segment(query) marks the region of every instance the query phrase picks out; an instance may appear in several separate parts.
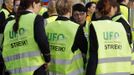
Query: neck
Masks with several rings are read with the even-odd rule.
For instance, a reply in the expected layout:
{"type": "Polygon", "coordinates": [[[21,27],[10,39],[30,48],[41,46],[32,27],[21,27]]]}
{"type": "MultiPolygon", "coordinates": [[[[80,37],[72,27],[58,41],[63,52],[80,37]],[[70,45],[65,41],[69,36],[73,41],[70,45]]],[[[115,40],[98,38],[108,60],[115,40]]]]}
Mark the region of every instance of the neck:
{"type": "Polygon", "coordinates": [[[128,4],[125,2],[120,3],[126,5],[128,4]]]}
{"type": "Polygon", "coordinates": [[[70,18],[71,14],[70,13],[68,13],[62,16],[69,18],[70,18]]]}
{"type": "Polygon", "coordinates": [[[6,7],[9,12],[12,12],[12,8],[10,7],[6,4],[6,7]]]}
{"type": "Polygon", "coordinates": [[[109,14],[105,16],[112,18],[111,17],[113,16],[109,14]]]}
{"type": "Polygon", "coordinates": [[[49,16],[54,16],[58,14],[56,13],[53,13],[49,14],[49,16]]]}
{"type": "Polygon", "coordinates": [[[93,13],[88,11],[87,14],[88,16],[89,14],[89,16],[93,14],[93,13]]]}
{"type": "Polygon", "coordinates": [[[29,8],[25,10],[32,12],[33,14],[34,12],[32,8],[31,8],[29,8]]]}

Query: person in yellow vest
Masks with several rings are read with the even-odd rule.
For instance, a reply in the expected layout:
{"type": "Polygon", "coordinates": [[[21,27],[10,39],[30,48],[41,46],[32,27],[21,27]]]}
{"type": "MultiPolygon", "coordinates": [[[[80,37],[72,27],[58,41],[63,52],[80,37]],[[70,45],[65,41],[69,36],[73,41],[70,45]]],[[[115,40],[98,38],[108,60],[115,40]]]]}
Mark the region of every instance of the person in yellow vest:
{"type": "Polygon", "coordinates": [[[91,20],[92,16],[96,9],[96,3],[94,2],[88,2],[86,5],[86,9],[87,15],[86,19],[89,23],[91,20]]]}
{"type": "Polygon", "coordinates": [[[128,13],[129,11],[127,6],[129,1],[130,0],[117,0],[117,1],[120,5],[120,9],[122,14],[124,15],[127,20],[128,20],[129,16],[128,18],[129,15],[128,13]]]}
{"type": "MultiPolygon", "coordinates": [[[[6,69],[7,70],[9,71],[11,75],[33,75],[34,71],[36,71],[40,66],[44,66],[43,67],[42,73],[44,73],[46,67],[47,69],[48,64],[50,61],[50,53],[49,46],[45,31],[44,26],[44,21],[43,17],[42,17],[38,15],[37,14],[39,10],[40,6],[40,0],[21,0],[18,10],[17,15],[16,13],[16,18],[6,23],[6,26],[4,32],[4,38],[2,51],[2,55],[5,63],[6,69]]],[[[36,75],[41,75],[40,73],[36,75]]]]}
{"type": "MultiPolygon", "coordinates": [[[[89,37],[88,32],[88,25],[89,21],[86,21],[86,8],[83,4],[79,3],[75,4],[74,4],[72,8],[73,12],[72,10],[72,21],[73,21],[83,27],[84,32],[85,36],[87,39],[88,41],[88,35],[89,37]]],[[[82,53],[84,62],[85,65],[86,63],[86,58],[87,50],[86,52],[87,48],[86,50],[87,47],[86,47],[84,52],[82,53]]]]}
{"type": "Polygon", "coordinates": [[[48,5],[48,11],[47,11],[49,16],[46,20],[47,23],[51,23],[51,22],[55,21],[58,16],[56,9],[56,1],[58,0],[49,0],[48,5]]]}
{"type": "Polygon", "coordinates": [[[128,41],[131,47],[132,42],[132,38],[131,27],[128,21],[125,17],[120,11],[120,8],[118,4],[117,6],[117,10],[116,14],[112,17],[112,20],[118,22],[122,23],[122,24],[126,31],[127,35],[128,41]]]}
{"type": "MultiPolygon", "coordinates": [[[[128,21],[124,16],[124,15],[120,13],[120,10],[118,5],[118,10],[116,14],[112,17],[112,20],[118,22],[122,23],[122,24],[125,29],[127,34],[127,38],[130,46],[131,48],[132,49],[133,49],[132,36],[131,27],[128,21]]],[[[131,67],[132,69],[131,70],[131,74],[134,74],[134,63],[133,62],[134,58],[134,54],[132,53],[131,55],[133,56],[131,57],[132,61],[131,59],[132,63],[131,67]]],[[[133,50],[131,51],[133,52],[133,50]]]]}
{"type": "Polygon", "coordinates": [[[72,10],[72,18],[71,16],[72,20],[73,21],[83,27],[84,27],[85,35],[87,37],[89,36],[87,34],[88,30],[87,32],[88,27],[88,23],[90,22],[86,21],[86,9],[84,5],[80,3],[76,3],[78,4],[74,4],[72,8],[73,12],[72,10]]]}
{"type": "Polygon", "coordinates": [[[52,59],[50,63],[49,70],[50,71],[49,74],[52,75],[84,75],[83,61],[82,57],[82,53],[85,49],[87,45],[86,37],[84,35],[83,28],[79,25],[73,22],[69,19],[72,13],[72,0],[57,0],[56,5],[56,9],[59,16],[58,17],[56,20],[46,25],[46,31],[49,42],[50,49],[51,51],[51,55],[52,59]]]}
{"type": "Polygon", "coordinates": [[[101,16],[97,21],[92,21],[89,28],[90,28],[89,37],[90,43],[89,52],[90,54],[86,71],[86,75],[130,75],[130,73],[131,67],[130,69],[131,63],[131,51],[130,46],[127,39],[127,35],[125,30],[122,24],[121,23],[112,21],[111,18],[117,11],[117,5],[118,5],[116,1],[114,0],[100,0],[97,5],[97,10],[100,12],[101,16]]]}
{"type": "MultiPolygon", "coordinates": [[[[13,6],[13,0],[3,0],[3,2],[2,6],[0,10],[0,26],[3,24],[8,17],[11,12],[12,12],[13,6]]],[[[2,72],[4,67],[3,62],[3,60],[4,59],[0,58],[0,75],[3,75],[1,74],[2,72]]],[[[0,33],[0,48],[1,46],[3,35],[4,34],[0,33]]],[[[1,52],[0,54],[1,56],[1,52]]],[[[3,30],[3,29],[2,28],[2,30],[3,30]]]]}
{"type": "MultiPolygon", "coordinates": [[[[3,5],[2,3],[2,7],[0,11],[0,25],[2,25],[6,20],[9,16],[11,13],[12,15],[13,9],[13,0],[4,0],[3,5]]],[[[3,35],[0,33],[0,45],[1,47],[1,43],[3,35]]],[[[2,28],[2,30],[3,30],[3,29],[2,28]]]]}
{"type": "MultiPolygon", "coordinates": [[[[131,27],[129,23],[124,16],[124,15],[121,14],[119,10],[116,15],[112,17],[112,20],[118,22],[122,23],[122,24],[125,29],[127,34],[127,38],[130,45],[131,49],[133,49],[132,36],[131,27]]],[[[132,74],[134,74],[134,67],[133,62],[134,58],[134,54],[132,53],[132,57],[131,60],[132,58],[132,63],[131,68],[132,66],[131,73],[132,74]]],[[[133,50],[131,51],[133,52],[133,50]]]]}
{"type": "MultiPolygon", "coordinates": [[[[15,3],[12,4],[14,5],[14,8],[12,9],[12,13],[11,13],[8,15],[8,17],[3,24],[0,25],[0,34],[1,36],[0,36],[0,44],[2,44],[2,41],[3,41],[3,33],[5,28],[5,25],[8,21],[13,20],[15,18],[15,13],[16,13],[20,2],[20,0],[14,0],[13,2],[15,3]]],[[[2,54],[0,55],[0,65],[1,67],[0,67],[0,75],[3,75],[1,74],[2,73],[4,74],[4,72],[5,70],[3,66],[4,66],[4,61],[3,61],[2,54]],[[2,65],[3,64],[3,65],[2,65]],[[3,72],[2,72],[3,71],[3,72]]],[[[0,53],[2,53],[0,52],[0,53]]],[[[0,45],[1,46],[1,45],[0,45]]]]}
{"type": "Polygon", "coordinates": [[[8,17],[9,15],[12,11],[13,7],[13,0],[4,0],[4,4],[3,2],[2,7],[0,11],[0,25],[2,25],[8,17]]]}

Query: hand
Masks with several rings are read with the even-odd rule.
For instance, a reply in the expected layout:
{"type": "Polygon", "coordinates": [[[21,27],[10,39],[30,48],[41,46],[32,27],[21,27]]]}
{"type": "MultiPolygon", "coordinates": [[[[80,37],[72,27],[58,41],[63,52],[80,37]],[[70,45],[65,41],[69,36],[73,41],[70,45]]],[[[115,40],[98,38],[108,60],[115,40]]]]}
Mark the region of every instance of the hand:
{"type": "Polygon", "coordinates": [[[45,63],[44,66],[46,71],[47,71],[50,64],[49,62],[47,63],[45,63]]]}

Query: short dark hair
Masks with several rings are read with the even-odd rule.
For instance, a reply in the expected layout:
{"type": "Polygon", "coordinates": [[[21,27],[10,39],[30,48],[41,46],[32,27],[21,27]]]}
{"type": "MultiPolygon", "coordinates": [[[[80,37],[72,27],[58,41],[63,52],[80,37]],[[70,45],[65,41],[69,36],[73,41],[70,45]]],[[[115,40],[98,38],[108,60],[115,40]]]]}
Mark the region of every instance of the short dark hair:
{"type": "Polygon", "coordinates": [[[117,1],[120,5],[124,0],[117,0],[117,1]]]}
{"type": "Polygon", "coordinates": [[[40,0],[20,0],[20,4],[18,8],[18,12],[17,10],[15,21],[16,21],[14,24],[13,29],[16,33],[19,27],[19,21],[23,11],[24,11],[30,7],[30,5],[31,5],[35,2],[36,3],[40,3],[40,0]]]}
{"type": "Polygon", "coordinates": [[[82,12],[86,12],[86,9],[84,5],[80,3],[73,5],[72,9],[74,13],[74,11],[77,11],[82,12]]]}
{"type": "Polygon", "coordinates": [[[87,9],[91,7],[93,3],[94,4],[97,4],[94,2],[88,2],[86,5],[86,12],[87,10],[87,9]]]}

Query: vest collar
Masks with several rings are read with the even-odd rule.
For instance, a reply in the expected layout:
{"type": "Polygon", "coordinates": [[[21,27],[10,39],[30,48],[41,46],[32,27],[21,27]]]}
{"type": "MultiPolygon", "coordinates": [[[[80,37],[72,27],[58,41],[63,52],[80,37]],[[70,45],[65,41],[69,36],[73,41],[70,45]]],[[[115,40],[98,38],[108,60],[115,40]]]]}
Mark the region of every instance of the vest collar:
{"type": "Polygon", "coordinates": [[[27,11],[26,10],[24,11],[18,12],[22,15],[31,13],[33,12],[27,11]]]}
{"type": "Polygon", "coordinates": [[[119,4],[123,6],[124,6],[128,8],[127,5],[123,4],[119,4]]]}
{"type": "Polygon", "coordinates": [[[25,11],[28,11],[32,13],[34,13],[33,10],[28,9],[25,11]]]}
{"type": "Polygon", "coordinates": [[[103,17],[96,19],[99,20],[112,20],[110,17],[106,16],[101,16],[103,17]]]}
{"type": "Polygon", "coordinates": [[[59,17],[55,20],[61,20],[65,21],[70,20],[69,18],[62,16],[57,16],[59,17]]]}
{"type": "Polygon", "coordinates": [[[121,13],[116,13],[118,14],[115,14],[112,18],[116,17],[117,16],[121,15],[121,13]]]}
{"type": "Polygon", "coordinates": [[[3,3],[2,8],[6,10],[10,13],[11,13],[7,8],[5,4],[6,3],[3,3]]]}

